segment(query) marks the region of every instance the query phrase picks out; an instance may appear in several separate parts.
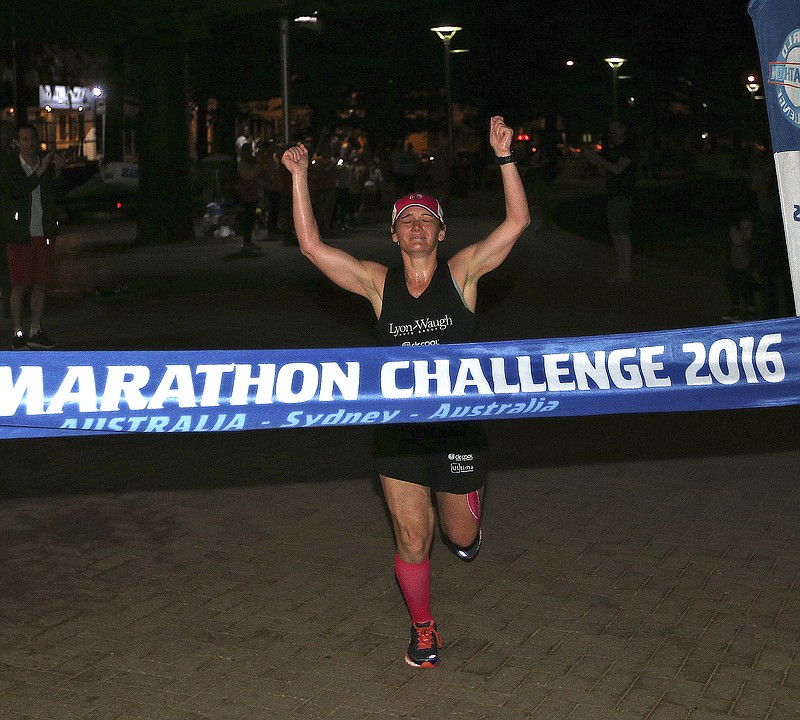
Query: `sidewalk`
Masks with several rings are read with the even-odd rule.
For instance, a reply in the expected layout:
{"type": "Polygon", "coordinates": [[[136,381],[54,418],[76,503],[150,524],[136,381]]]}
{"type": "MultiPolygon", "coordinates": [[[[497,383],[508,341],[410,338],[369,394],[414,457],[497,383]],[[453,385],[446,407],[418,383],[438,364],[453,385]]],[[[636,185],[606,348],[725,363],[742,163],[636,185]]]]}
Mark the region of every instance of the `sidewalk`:
{"type": "MultiPolygon", "coordinates": [[[[433,551],[434,610],[445,640],[442,668],[416,672],[403,663],[408,617],[392,574],[391,528],[369,467],[370,431],[363,428],[11,441],[0,447],[5,472],[0,494],[0,716],[12,720],[185,720],[400,719],[579,720],[796,719],[800,705],[800,536],[798,410],[778,408],[756,411],[488,422],[495,463],[485,502],[485,543],[477,562],[463,566],[436,538],[433,551]]],[[[369,344],[372,319],[367,304],[329,285],[292,245],[268,241],[259,259],[235,259],[236,242],[207,241],[153,248],[134,246],[130,223],[69,229],[60,242],[58,288],[47,310],[47,329],[65,349],[316,347],[369,344]]],[[[484,281],[479,309],[481,333],[486,339],[585,335],[716,324],[726,301],[721,279],[675,275],[669,268],[638,262],[636,284],[623,290],[604,284],[612,266],[611,249],[552,229],[527,233],[504,266],[484,281]]],[[[393,249],[383,223],[362,228],[335,243],[362,257],[387,260],[393,249]]],[[[457,211],[449,222],[447,252],[488,232],[493,219],[457,211]]]]}

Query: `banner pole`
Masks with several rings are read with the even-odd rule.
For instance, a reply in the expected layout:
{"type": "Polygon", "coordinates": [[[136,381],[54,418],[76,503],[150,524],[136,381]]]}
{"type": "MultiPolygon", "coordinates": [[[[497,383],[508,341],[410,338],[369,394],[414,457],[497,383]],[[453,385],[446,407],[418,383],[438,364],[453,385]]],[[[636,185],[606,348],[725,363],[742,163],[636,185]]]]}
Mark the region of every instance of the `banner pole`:
{"type": "Polygon", "coordinates": [[[800,315],[800,3],[795,0],[750,0],[748,11],[753,22],[760,58],[765,100],[767,107],[779,196],[796,315],[800,315]]]}

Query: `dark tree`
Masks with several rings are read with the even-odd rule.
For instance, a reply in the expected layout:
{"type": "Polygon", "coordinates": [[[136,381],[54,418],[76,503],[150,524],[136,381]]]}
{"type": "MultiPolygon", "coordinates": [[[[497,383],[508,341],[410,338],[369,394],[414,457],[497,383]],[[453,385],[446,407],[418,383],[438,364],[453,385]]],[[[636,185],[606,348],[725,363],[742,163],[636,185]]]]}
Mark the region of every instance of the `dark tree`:
{"type": "Polygon", "coordinates": [[[166,29],[161,33],[152,37],[134,49],[139,87],[140,109],[137,123],[139,155],[139,208],[137,220],[137,238],[140,243],[155,244],[181,241],[193,238],[193,227],[188,150],[188,103],[186,79],[186,43],[179,33],[166,29]]]}

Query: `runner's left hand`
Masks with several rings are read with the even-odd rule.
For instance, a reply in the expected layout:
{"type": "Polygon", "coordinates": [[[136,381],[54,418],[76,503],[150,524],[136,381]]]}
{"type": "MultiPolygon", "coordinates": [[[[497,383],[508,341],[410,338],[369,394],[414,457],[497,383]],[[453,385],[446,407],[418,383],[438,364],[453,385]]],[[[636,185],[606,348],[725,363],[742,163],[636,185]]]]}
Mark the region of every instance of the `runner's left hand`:
{"type": "Polygon", "coordinates": [[[507,156],[511,154],[511,144],[513,136],[513,129],[506,125],[502,116],[492,116],[490,123],[490,131],[489,138],[490,144],[496,156],[501,157],[507,156]]]}

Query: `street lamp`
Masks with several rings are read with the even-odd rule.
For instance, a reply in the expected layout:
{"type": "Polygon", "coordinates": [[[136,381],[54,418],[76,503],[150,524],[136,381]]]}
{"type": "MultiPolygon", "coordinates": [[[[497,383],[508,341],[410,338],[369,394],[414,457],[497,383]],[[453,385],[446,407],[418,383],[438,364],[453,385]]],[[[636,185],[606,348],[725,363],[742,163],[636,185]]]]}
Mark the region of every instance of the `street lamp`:
{"type": "MultiPolygon", "coordinates": [[[[289,34],[290,20],[286,17],[281,17],[279,22],[280,36],[281,77],[282,91],[283,117],[283,132],[286,148],[290,143],[290,108],[289,85],[289,34]]],[[[295,17],[292,22],[297,26],[320,32],[321,28],[320,18],[317,13],[295,17]]]]}
{"type": "Polygon", "coordinates": [[[612,70],[613,74],[612,89],[612,119],[616,119],[618,116],[618,88],[619,70],[626,61],[626,58],[616,57],[608,57],[603,59],[612,70]]]}
{"type": "Polygon", "coordinates": [[[445,83],[446,89],[447,111],[448,143],[448,152],[451,158],[453,154],[453,136],[452,113],[451,81],[450,62],[450,43],[454,35],[463,28],[456,26],[439,26],[430,28],[443,42],[445,59],[445,83]]]}
{"type": "Polygon", "coordinates": [[[107,120],[107,104],[106,100],[107,96],[103,88],[99,86],[93,86],[91,92],[93,104],[95,127],[95,145],[94,152],[95,156],[101,156],[105,161],[107,120]],[[101,117],[101,124],[99,129],[97,126],[97,116],[101,117]],[[98,131],[99,133],[99,142],[98,139],[98,131]]]}
{"type": "Polygon", "coordinates": [[[754,135],[755,115],[755,104],[756,94],[761,87],[755,74],[749,74],[747,77],[746,88],[750,94],[751,98],[750,105],[749,132],[749,139],[751,158],[755,155],[755,139],[754,135]]]}

